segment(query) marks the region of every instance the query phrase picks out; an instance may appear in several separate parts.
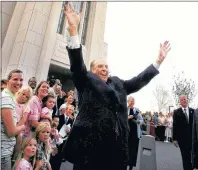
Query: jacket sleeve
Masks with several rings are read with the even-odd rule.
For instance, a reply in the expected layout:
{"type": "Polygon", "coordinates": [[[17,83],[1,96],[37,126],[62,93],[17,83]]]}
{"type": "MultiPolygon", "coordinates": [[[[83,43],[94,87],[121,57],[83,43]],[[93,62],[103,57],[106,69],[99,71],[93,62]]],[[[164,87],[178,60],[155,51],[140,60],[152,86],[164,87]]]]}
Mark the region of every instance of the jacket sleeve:
{"type": "Polygon", "coordinates": [[[74,83],[77,89],[78,90],[82,90],[84,87],[87,81],[86,82],[87,78],[87,73],[88,73],[83,59],[82,48],[82,46],[79,47],[81,48],[71,49],[67,47],[66,47],[68,52],[70,63],[70,70],[72,73],[74,83]]]}
{"type": "Polygon", "coordinates": [[[193,129],[192,144],[192,158],[193,166],[194,168],[198,168],[198,137],[197,135],[198,131],[197,133],[196,120],[196,115],[194,114],[198,114],[198,110],[197,109],[194,113],[193,124],[193,129]]]}
{"type": "Polygon", "coordinates": [[[140,125],[144,124],[144,121],[141,113],[139,113],[138,116],[138,120],[140,121],[140,125]]]}
{"type": "Polygon", "coordinates": [[[132,78],[133,79],[122,81],[124,80],[121,80],[123,83],[124,88],[127,94],[127,95],[131,93],[137,92],[138,91],[143,87],[148,84],[151,80],[153,78],[158,74],[159,74],[159,72],[153,65],[153,64],[148,67],[142,72],[137,76],[132,78]]]}
{"type": "Polygon", "coordinates": [[[178,111],[174,110],[173,115],[173,141],[177,141],[177,114],[176,116],[177,112],[178,111]]]}

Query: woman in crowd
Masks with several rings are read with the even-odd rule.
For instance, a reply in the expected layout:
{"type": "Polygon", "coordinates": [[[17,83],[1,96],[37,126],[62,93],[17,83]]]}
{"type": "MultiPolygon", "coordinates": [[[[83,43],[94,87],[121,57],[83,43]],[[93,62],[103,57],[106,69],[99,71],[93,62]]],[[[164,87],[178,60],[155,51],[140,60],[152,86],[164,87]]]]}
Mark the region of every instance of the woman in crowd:
{"type": "MultiPolygon", "coordinates": [[[[49,83],[46,81],[41,81],[35,91],[35,95],[33,96],[31,101],[30,104],[30,109],[29,118],[28,118],[30,122],[31,128],[32,126],[32,131],[35,131],[35,128],[38,126],[40,118],[41,118],[42,108],[43,104],[42,102],[43,98],[47,96],[48,95],[49,83]]],[[[50,115],[49,118],[50,120],[50,115]]]]}
{"type": "Polygon", "coordinates": [[[170,113],[169,112],[166,116],[165,125],[166,125],[165,134],[166,139],[165,142],[171,142],[172,140],[172,131],[173,123],[173,119],[170,113]]]}
{"type": "Polygon", "coordinates": [[[7,80],[7,88],[3,90],[1,98],[1,169],[4,170],[10,170],[11,168],[11,158],[15,144],[16,144],[16,140],[15,136],[19,134],[25,129],[25,125],[21,125],[17,126],[17,118],[15,100],[15,94],[19,91],[23,84],[23,74],[21,70],[15,69],[17,70],[12,70],[9,74],[7,80]]]}
{"type": "Polygon", "coordinates": [[[158,122],[158,128],[157,126],[158,132],[158,136],[160,141],[164,141],[165,135],[164,136],[165,132],[165,128],[164,124],[165,122],[165,118],[163,114],[162,113],[162,112],[159,113],[158,122]]]}

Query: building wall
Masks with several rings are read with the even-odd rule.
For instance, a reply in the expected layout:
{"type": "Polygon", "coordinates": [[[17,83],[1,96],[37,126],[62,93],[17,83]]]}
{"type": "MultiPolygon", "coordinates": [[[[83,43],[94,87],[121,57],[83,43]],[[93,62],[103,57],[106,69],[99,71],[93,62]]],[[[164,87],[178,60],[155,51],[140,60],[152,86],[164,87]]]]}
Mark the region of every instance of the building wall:
{"type": "MultiPolygon", "coordinates": [[[[22,70],[24,73],[24,79],[26,83],[30,77],[35,76],[39,81],[47,79],[50,64],[54,64],[65,68],[69,68],[69,62],[66,49],[67,42],[66,39],[66,30],[63,35],[57,33],[57,28],[61,10],[63,2],[17,2],[12,15],[7,31],[4,28],[4,32],[7,32],[2,46],[2,77],[5,78],[10,71],[17,68],[22,70]]],[[[84,59],[87,66],[92,60],[102,56],[104,57],[106,52],[104,41],[104,34],[106,11],[106,2],[91,2],[85,45],[84,44],[83,49],[84,59]]],[[[79,32],[79,37],[81,37],[83,24],[81,22],[79,32]]],[[[85,4],[82,12],[86,13],[85,12],[85,4]]]]}
{"type": "Polygon", "coordinates": [[[2,8],[1,16],[2,22],[1,20],[2,26],[1,34],[2,38],[1,40],[2,42],[1,41],[2,45],[4,40],[9,24],[14,10],[16,3],[17,2],[1,2],[1,10],[2,8]]]}

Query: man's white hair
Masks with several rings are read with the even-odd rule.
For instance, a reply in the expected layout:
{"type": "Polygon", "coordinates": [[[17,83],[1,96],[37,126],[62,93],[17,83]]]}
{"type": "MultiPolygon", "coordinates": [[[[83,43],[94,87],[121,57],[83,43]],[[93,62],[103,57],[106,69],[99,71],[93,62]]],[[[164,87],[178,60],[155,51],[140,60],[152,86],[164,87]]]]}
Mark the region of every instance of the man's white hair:
{"type": "Polygon", "coordinates": [[[135,100],[133,96],[128,96],[128,97],[127,101],[131,100],[135,100]]]}

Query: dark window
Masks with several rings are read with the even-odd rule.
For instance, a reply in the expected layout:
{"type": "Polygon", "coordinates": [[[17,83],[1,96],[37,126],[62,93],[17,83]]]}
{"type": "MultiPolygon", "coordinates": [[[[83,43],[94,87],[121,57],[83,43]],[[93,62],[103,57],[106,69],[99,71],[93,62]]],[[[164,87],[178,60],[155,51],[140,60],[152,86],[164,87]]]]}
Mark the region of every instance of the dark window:
{"type": "MultiPolygon", "coordinates": [[[[57,33],[62,34],[63,29],[64,25],[65,17],[64,13],[61,8],[61,11],[58,24],[57,33]]],[[[66,4],[67,2],[68,1],[64,1],[62,5],[63,8],[66,4]]]]}
{"type": "Polygon", "coordinates": [[[89,16],[90,6],[90,2],[86,2],[86,7],[84,19],[82,33],[81,42],[84,46],[85,44],[86,36],[87,32],[88,22],[89,16]]]}

